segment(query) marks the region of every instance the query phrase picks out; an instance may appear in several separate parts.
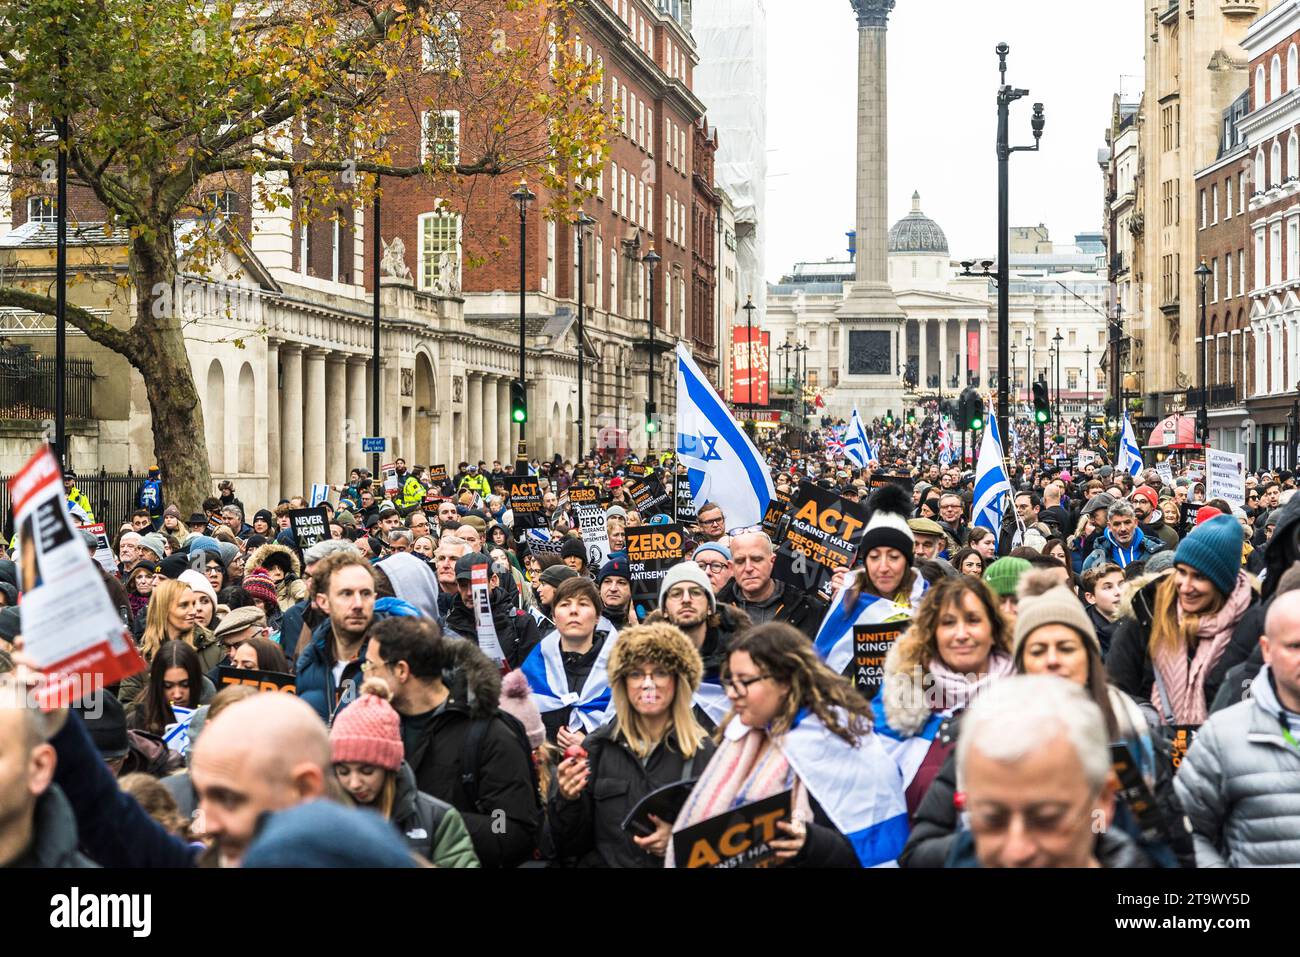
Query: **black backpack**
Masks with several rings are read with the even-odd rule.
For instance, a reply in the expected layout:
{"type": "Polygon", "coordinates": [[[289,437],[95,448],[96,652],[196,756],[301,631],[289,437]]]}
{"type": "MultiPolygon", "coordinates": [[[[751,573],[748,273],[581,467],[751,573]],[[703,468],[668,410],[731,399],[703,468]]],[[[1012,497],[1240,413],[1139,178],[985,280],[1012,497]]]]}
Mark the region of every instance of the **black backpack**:
{"type": "Polygon", "coordinates": [[[481,813],[479,789],[479,774],[482,762],[482,746],[492,722],[499,720],[510,732],[512,737],[519,745],[526,759],[529,770],[533,797],[537,807],[541,808],[539,779],[532,753],[524,727],[518,718],[497,708],[492,715],[471,719],[470,726],[463,740],[460,763],[462,787],[471,805],[481,813]]]}

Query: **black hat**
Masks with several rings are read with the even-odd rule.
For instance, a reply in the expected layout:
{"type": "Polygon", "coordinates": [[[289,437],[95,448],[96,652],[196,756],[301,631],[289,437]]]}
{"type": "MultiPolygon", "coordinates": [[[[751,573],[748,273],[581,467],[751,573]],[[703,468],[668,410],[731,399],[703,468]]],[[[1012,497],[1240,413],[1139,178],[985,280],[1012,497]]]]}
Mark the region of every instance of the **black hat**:
{"type": "Polygon", "coordinates": [[[563,581],[581,576],[573,569],[565,564],[558,564],[547,567],[539,574],[539,582],[547,584],[553,587],[558,587],[563,581]]]}
{"type": "Polygon", "coordinates": [[[458,582],[472,579],[472,570],[474,566],[479,565],[491,566],[491,559],[486,554],[479,552],[470,552],[457,559],[455,566],[455,577],[458,582]]]}
{"type": "Polygon", "coordinates": [[[15,606],[7,606],[0,610],[0,638],[10,642],[21,632],[21,613],[19,608],[15,606]]]}
{"type": "Polygon", "coordinates": [[[169,579],[179,579],[180,575],[191,568],[189,554],[178,552],[163,559],[159,564],[162,574],[169,579]]]}
{"type": "Polygon", "coordinates": [[[582,540],[570,536],[564,541],[560,552],[561,558],[575,557],[581,559],[585,564],[588,559],[587,550],[582,540]]]}
{"type": "Polygon", "coordinates": [[[191,514],[187,523],[187,525],[206,525],[208,522],[208,517],[202,513],[196,512],[191,514]]]}
{"type": "Polygon", "coordinates": [[[620,557],[611,559],[601,566],[597,578],[597,584],[602,583],[607,577],[619,577],[630,581],[630,565],[628,559],[620,557]]]}
{"type": "Polygon", "coordinates": [[[118,699],[108,692],[100,692],[89,697],[74,708],[81,713],[86,729],[100,754],[106,761],[124,757],[129,750],[125,711],[118,699]]]}
{"type": "Polygon", "coordinates": [[[255,522],[259,519],[264,520],[269,527],[276,524],[274,515],[269,509],[260,509],[254,513],[253,520],[255,522]]]}

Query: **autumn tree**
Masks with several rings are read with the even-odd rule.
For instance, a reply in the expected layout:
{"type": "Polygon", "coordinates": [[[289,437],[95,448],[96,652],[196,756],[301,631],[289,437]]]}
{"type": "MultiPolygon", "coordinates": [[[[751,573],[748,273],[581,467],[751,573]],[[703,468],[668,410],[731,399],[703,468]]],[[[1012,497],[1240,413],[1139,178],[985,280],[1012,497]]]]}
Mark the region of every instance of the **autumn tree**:
{"type": "MultiPolygon", "coordinates": [[[[251,184],[252,202],[266,209],[292,209],[297,223],[335,214],[339,207],[365,208],[384,177],[425,178],[434,196],[458,195],[474,178],[527,176],[548,186],[553,217],[570,214],[587,195],[612,125],[593,95],[600,77],[566,45],[573,0],[274,0],[254,4],[193,0],[0,0],[0,78],[10,93],[0,133],[14,196],[45,188],[58,149],[66,150],[72,185],[88,189],[102,207],[106,228],[128,231],[128,271],[122,282],[133,288],[133,316],[111,323],[69,303],[66,319],[95,342],[124,357],[143,377],[151,414],[155,454],[165,466],[165,499],[196,506],[211,490],[202,411],[186,352],[184,324],[169,294],[179,273],[209,275],[239,230],[206,210],[200,197],[213,181],[229,176],[251,184]],[[421,110],[460,110],[460,156],[408,148],[418,140],[421,110]],[[49,125],[66,117],[66,139],[50,138],[49,125]],[[177,240],[177,223],[191,220],[183,250],[177,240]]],[[[0,304],[53,315],[54,298],[11,282],[0,284],[0,304]]]]}

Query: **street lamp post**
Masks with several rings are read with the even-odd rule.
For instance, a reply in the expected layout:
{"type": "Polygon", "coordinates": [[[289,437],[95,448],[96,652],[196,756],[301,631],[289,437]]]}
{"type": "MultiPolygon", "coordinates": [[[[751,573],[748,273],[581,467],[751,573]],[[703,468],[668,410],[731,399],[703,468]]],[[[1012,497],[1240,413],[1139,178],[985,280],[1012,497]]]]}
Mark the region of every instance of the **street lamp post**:
{"type": "Polygon", "coordinates": [[[661,259],[652,246],[643,258],[648,267],[649,319],[649,340],[650,352],[648,364],[648,399],[646,410],[647,455],[652,451],[654,431],[657,426],[654,417],[657,411],[654,398],[654,371],[657,360],[656,343],[655,299],[655,280],[656,268],[661,259]]]}
{"type": "Polygon", "coordinates": [[[809,348],[806,344],[799,344],[794,350],[796,357],[796,405],[798,418],[799,440],[799,447],[801,451],[804,446],[805,417],[806,408],[804,400],[804,379],[806,372],[806,368],[804,356],[809,348]]]}
{"type": "Polygon", "coordinates": [[[1008,383],[1009,317],[1009,161],[1011,153],[1019,151],[1038,151],[1045,124],[1043,103],[1034,103],[1031,125],[1035,145],[1012,147],[1009,143],[1009,109],[1011,103],[1028,95],[1029,90],[1010,87],[1006,82],[1007,57],[1011,48],[1005,43],[999,43],[996,48],[1000,63],[1001,80],[997,96],[998,119],[997,132],[998,184],[998,402],[997,414],[999,435],[1008,436],[1008,411],[1009,387],[1008,383]]]}
{"type": "Polygon", "coordinates": [[[1016,355],[1017,351],[1013,346],[1010,350],[1011,366],[1011,387],[1015,389],[1016,370],[1017,372],[1016,359],[1016,355]]]}
{"type": "Polygon", "coordinates": [[[1199,280],[1200,296],[1200,337],[1201,341],[1200,356],[1200,404],[1197,420],[1197,434],[1200,445],[1204,448],[1208,446],[1208,384],[1207,379],[1208,361],[1206,326],[1207,292],[1207,281],[1212,273],[1203,258],[1194,273],[1199,280]]]}
{"type": "Polygon", "coordinates": [[[1060,379],[1061,343],[1063,338],[1058,327],[1052,340],[1055,345],[1054,350],[1054,367],[1056,410],[1056,433],[1058,437],[1062,434],[1061,424],[1062,410],[1062,405],[1060,379]]]}
{"type": "Polygon", "coordinates": [[[579,461],[585,456],[586,446],[584,390],[585,378],[585,352],[584,331],[585,309],[585,240],[588,229],[595,223],[595,219],[587,215],[585,211],[580,211],[575,226],[576,230],[578,259],[577,324],[577,378],[578,434],[579,446],[577,453],[579,461]]]}
{"type": "Polygon", "coordinates": [[[752,319],[755,306],[752,301],[752,294],[747,299],[746,304],[742,307],[746,314],[747,336],[746,345],[747,379],[746,402],[747,420],[753,422],[753,383],[754,379],[752,329],[752,319]]]}
{"type": "Polygon", "coordinates": [[[1084,428],[1084,439],[1090,438],[1090,362],[1091,350],[1090,345],[1085,348],[1085,405],[1084,428]]]}
{"type": "MultiPolygon", "coordinates": [[[[380,178],[377,174],[372,205],[372,258],[371,268],[373,297],[372,302],[372,343],[371,374],[372,436],[380,436],[380,406],[381,292],[380,264],[382,255],[380,178]]],[[[371,455],[371,473],[376,480],[380,477],[380,454],[376,452],[371,455]]]]}
{"type": "MultiPolygon", "coordinates": [[[[526,269],[527,215],[528,206],[537,196],[529,189],[525,180],[521,179],[511,198],[517,203],[520,224],[519,237],[520,261],[519,288],[519,381],[523,396],[527,396],[526,361],[526,269]]],[[[528,475],[528,461],[526,441],[526,413],[519,423],[519,439],[516,461],[516,475],[528,475]]]]}

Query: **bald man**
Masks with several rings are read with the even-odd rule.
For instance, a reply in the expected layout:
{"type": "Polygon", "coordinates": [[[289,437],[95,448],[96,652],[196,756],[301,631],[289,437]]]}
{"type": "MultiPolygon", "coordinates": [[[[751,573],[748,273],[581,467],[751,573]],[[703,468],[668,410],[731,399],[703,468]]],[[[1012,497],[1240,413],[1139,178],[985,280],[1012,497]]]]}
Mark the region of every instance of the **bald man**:
{"type": "Polygon", "coordinates": [[[59,787],[53,784],[56,761],[55,749],[45,742],[43,718],[38,710],[25,704],[25,687],[10,681],[0,685],[0,868],[19,867],[68,868],[93,866],[78,850],[78,835],[72,810],[59,787]]]}
{"type": "MultiPolygon", "coordinates": [[[[207,833],[215,840],[209,853],[220,866],[238,866],[254,836],[259,816],[325,796],[331,756],[326,728],[311,706],[295,696],[281,692],[264,692],[230,706],[204,729],[192,753],[191,776],[207,833]]],[[[189,867],[200,862],[196,850],[155,823],[132,797],[123,793],[96,750],[79,715],[63,712],[53,715],[53,723],[62,725],[49,741],[57,755],[55,781],[68,796],[87,854],[103,867],[189,867]]]]}
{"type": "Polygon", "coordinates": [[[771,621],[780,621],[793,625],[812,640],[816,635],[826,610],[825,605],[813,596],[772,577],[775,561],[775,551],[771,541],[765,533],[760,531],[733,535],[730,540],[733,571],[733,577],[716,596],[717,603],[731,605],[747,613],[756,625],[771,621]]]}
{"type": "Polygon", "coordinates": [[[454,535],[467,543],[473,552],[481,552],[483,541],[482,537],[476,528],[470,524],[462,524],[455,530],[454,535]]]}

